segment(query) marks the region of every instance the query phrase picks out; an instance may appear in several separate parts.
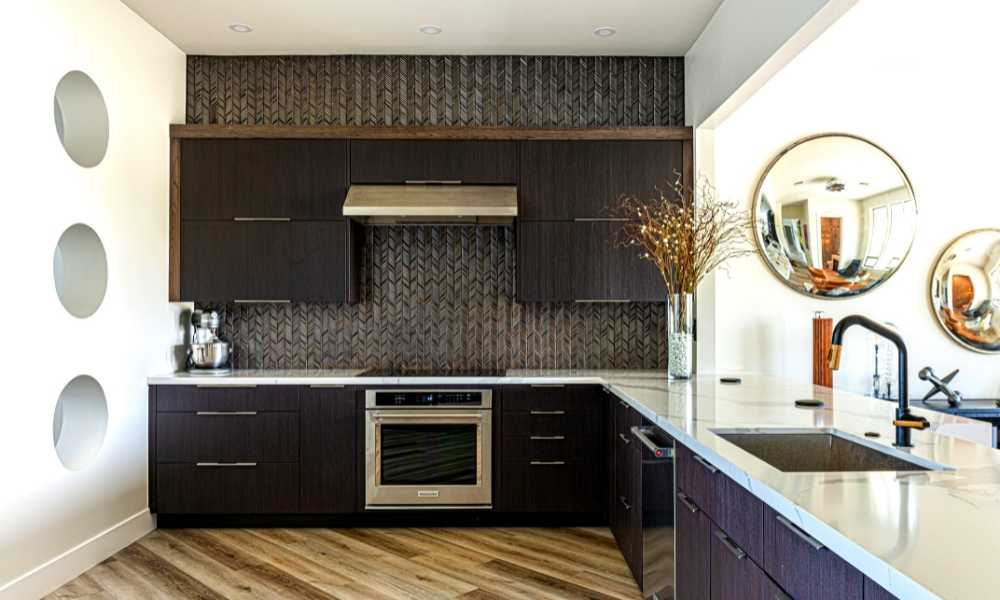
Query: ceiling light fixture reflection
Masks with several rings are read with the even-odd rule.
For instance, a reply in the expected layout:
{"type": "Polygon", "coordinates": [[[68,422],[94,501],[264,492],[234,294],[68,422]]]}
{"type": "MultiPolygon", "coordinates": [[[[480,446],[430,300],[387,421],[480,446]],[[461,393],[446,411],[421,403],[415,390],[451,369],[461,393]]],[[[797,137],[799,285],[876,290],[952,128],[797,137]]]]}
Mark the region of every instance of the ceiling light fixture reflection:
{"type": "Polygon", "coordinates": [[[229,29],[237,33],[248,33],[253,31],[253,27],[249,25],[241,23],[235,23],[230,25],[229,24],[229,29]]]}
{"type": "Polygon", "coordinates": [[[608,26],[602,26],[594,29],[593,32],[594,35],[600,37],[610,37],[616,34],[616,29],[612,27],[608,26]]]}
{"type": "Polygon", "coordinates": [[[441,27],[434,25],[424,25],[419,28],[419,31],[427,35],[437,35],[443,32],[441,27]]]}

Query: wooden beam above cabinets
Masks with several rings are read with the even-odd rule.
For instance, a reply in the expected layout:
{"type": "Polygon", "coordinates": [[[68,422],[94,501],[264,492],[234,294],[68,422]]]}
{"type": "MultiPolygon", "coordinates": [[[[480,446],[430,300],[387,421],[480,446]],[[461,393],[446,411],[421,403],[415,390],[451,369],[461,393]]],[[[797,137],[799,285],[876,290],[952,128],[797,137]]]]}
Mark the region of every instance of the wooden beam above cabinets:
{"type": "Polygon", "coordinates": [[[693,139],[692,127],[556,128],[455,127],[429,126],[330,126],[308,125],[227,125],[171,124],[170,129],[171,139],[226,138],[372,139],[438,139],[461,140],[667,140],[688,141],[693,139]]]}

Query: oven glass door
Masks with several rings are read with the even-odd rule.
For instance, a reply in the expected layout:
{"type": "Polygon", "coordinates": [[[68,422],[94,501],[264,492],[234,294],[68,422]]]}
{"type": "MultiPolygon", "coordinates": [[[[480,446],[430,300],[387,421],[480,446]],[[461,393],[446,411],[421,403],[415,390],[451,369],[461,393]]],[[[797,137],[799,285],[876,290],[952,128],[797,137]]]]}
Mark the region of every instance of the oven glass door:
{"type": "Polygon", "coordinates": [[[491,504],[491,412],[487,410],[458,411],[448,410],[397,410],[369,411],[367,416],[366,503],[369,507],[437,505],[460,506],[485,506],[491,504]]]}

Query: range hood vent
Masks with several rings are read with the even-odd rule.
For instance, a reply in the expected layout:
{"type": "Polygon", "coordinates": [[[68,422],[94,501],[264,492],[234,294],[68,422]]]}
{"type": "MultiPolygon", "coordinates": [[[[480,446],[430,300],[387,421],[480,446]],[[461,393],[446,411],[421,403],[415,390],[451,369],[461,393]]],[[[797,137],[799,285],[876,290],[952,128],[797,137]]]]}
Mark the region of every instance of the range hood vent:
{"type": "Polygon", "coordinates": [[[343,208],[344,215],[360,222],[374,224],[497,224],[510,223],[517,215],[517,188],[513,186],[496,186],[445,184],[420,184],[398,185],[352,185],[349,189],[343,208]]]}

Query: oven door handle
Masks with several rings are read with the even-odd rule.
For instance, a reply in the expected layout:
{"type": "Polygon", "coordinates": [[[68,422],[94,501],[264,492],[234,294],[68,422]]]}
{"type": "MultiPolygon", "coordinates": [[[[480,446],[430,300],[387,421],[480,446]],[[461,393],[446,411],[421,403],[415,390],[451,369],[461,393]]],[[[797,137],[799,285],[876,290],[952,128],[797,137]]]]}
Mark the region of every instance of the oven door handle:
{"type": "Polygon", "coordinates": [[[426,412],[414,413],[395,413],[371,412],[368,417],[374,422],[378,422],[386,420],[423,420],[428,421],[451,420],[482,420],[483,415],[476,413],[430,413],[426,412]]]}

